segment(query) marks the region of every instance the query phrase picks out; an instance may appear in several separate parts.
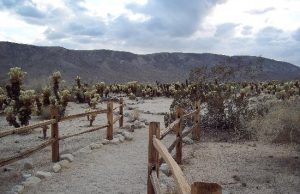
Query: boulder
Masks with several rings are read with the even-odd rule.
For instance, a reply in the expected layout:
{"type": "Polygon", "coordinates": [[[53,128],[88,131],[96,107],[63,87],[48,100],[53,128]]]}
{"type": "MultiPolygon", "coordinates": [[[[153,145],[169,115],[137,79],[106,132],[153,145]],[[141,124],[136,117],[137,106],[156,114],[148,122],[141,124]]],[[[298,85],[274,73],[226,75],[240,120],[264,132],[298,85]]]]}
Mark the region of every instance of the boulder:
{"type": "Polygon", "coordinates": [[[65,160],[62,160],[58,162],[61,167],[64,168],[69,168],[70,166],[70,162],[68,160],[64,159],[65,160]]]}
{"type": "Polygon", "coordinates": [[[71,154],[62,154],[60,157],[61,160],[68,160],[69,162],[73,162],[74,160],[74,156],[71,154]]]}
{"type": "Polygon", "coordinates": [[[33,176],[28,178],[23,182],[22,181],[22,185],[26,187],[29,186],[33,186],[39,183],[40,181],[41,183],[41,179],[37,177],[33,176]]]}
{"type": "Polygon", "coordinates": [[[57,173],[58,172],[62,169],[61,168],[60,164],[56,163],[55,163],[52,168],[53,172],[57,173]]]}
{"type": "Polygon", "coordinates": [[[52,176],[53,175],[49,172],[39,171],[36,172],[36,177],[40,178],[41,179],[47,178],[52,176]]]}
{"type": "Polygon", "coordinates": [[[103,145],[102,143],[94,143],[90,144],[90,149],[92,150],[96,149],[100,149],[103,145]]]}
{"type": "Polygon", "coordinates": [[[121,134],[125,137],[125,140],[130,141],[133,139],[133,135],[129,132],[125,131],[121,134]]]}
{"type": "Polygon", "coordinates": [[[23,168],[25,170],[29,170],[34,168],[33,165],[32,161],[25,161],[23,168]]]}

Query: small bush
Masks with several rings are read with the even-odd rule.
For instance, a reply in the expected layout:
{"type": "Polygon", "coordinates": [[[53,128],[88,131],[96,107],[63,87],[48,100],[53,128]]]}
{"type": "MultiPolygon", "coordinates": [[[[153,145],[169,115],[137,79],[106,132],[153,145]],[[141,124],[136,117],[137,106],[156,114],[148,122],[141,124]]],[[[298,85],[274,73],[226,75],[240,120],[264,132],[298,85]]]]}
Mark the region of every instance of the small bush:
{"type": "Polygon", "coordinates": [[[288,101],[277,101],[277,103],[272,102],[272,105],[265,105],[269,106],[269,110],[265,115],[257,116],[250,124],[253,130],[255,130],[258,140],[276,143],[295,143],[300,144],[300,100],[290,100],[288,101]]]}

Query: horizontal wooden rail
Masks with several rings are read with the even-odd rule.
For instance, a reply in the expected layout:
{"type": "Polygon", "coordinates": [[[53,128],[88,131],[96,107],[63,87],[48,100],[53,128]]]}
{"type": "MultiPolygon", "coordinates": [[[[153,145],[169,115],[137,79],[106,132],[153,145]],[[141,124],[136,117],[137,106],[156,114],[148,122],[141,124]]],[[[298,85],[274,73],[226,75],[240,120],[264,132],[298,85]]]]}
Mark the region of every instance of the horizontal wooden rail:
{"type": "Polygon", "coordinates": [[[122,115],[117,116],[113,121],[113,125],[114,124],[122,118],[122,115]]]}
{"type": "Polygon", "coordinates": [[[70,120],[78,118],[88,116],[86,115],[96,114],[100,114],[107,113],[107,110],[106,109],[102,109],[100,110],[96,110],[88,112],[76,114],[67,116],[60,118],[60,121],[63,121],[70,120]]]}
{"type": "MultiPolygon", "coordinates": [[[[181,138],[177,137],[174,142],[170,145],[168,149],[169,153],[171,153],[177,144],[181,139],[181,138]]],[[[182,136],[183,139],[185,137],[192,132],[192,131],[195,126],[193,125],[192,127],[188,128],[188,129],[183,131],[182,136]]]]}
{"type": "Polygon", "coordinates": [[[16,161],[23,159],[40,150],[52,144],[52,143],[56,140],[52,138],[48,140],[40,145],[33,148],[31,148],[23,152],[10,157],[4,159],[0,159],[0,167],[4,166],[5,165],[10,164],[16,161]]]}
{"type": "Polygon", "coordinates": [[[160,139],[162,139],[173,130],[176,125],[180,122],[180,119],[177,119],[171,123],[168,127],[161,132],[161,136],[160,139]]]}
{"type": "Polygon", "coordinates": [[[14,134],[25,132],[36,128],[41,127],[52,124],[56,122],[58,122],[54,119],[50,119],[52,120],[48,120],[44,121],[34,124],[18,128],[17,128],[6,130],[0,132],[0,138],[3,137],[14,134]]]}
{"type": "Polygon", "coordinates": [[[113,111],[120,108],[120,107],[124,105],[122,104],[120,105],[118,105],[113,108],[113,111]]]}
{"type": "Polygon", "coordinates": [[[162,194],[161,188],[160,187],[159,180],[157,174],[155,170],[154,170],[151,172],[150,179],[154,189],[155,194],[162,194]]]}
{"type": "Polygon", "coordinates": [[[181,169],[174,159],[172,157],[165,146],[160,142],[160,140],[155,137],[153,137],[153,144],[156,150],[157,150],[164,160],[168,165],[171,171],[177,185],[180,193],[183,194],[190,194],[191,192],[191,188],[184,176],[184,175],[181,169]]]}
{"type": "Polygon", "coordinates": [[[74,134],[66,135],[60,137],[59,140],[62,140],[73,137],[83,134],[99,130],[107,127],[108,126],[107,124],[105,125],[96,126],[88,130],[78,133],[74,134]]]}
{"type": "Polygon", "coordinates": [[[184,118],[191,116],[197,113],[198,111],[199,110],[194,110],[190,112],[183,115],[184,118]]]}

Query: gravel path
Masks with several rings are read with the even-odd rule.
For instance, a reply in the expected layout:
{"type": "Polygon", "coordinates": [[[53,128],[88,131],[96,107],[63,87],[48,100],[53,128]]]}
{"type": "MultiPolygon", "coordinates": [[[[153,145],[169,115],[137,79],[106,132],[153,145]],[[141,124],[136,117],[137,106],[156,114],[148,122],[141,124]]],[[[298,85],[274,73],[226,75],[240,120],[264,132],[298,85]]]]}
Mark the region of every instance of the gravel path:
{"type": "MultiPolygon", "coordinates": [[[[50,178],[41,182],[37,186],[30,188],[26,188],[25,193],[66,193],[64,194],[73,193],[146,193],[147,177],[147,167],[148,127],[141,129],[136,129],[134,133],[134,139],[118,145],[105,145],[100,149],[88,154],[75,155],[75,160],[69,169],[64,169],[61,173],[55,174],[50,178]]],[[[170,106],[171,100],[161,99],[156,99],[149,104],[150,108],[154,108],[159,112],[167,112],[170,106]],[[163,106],[159,101],[164,100],[163,106]],[[156,108],[152,106],[157,106],[156,108]]],[[[159,121],[163,126],[163,116],[155,114],[141,114],[141,119],[146,119],[149,121],[159,121]]],[[[140,104],[130,105],[135,107],[139,108],[140,104]]],[[[147,107],[143,105],[143,110],[147,111],[147,107]]]]}

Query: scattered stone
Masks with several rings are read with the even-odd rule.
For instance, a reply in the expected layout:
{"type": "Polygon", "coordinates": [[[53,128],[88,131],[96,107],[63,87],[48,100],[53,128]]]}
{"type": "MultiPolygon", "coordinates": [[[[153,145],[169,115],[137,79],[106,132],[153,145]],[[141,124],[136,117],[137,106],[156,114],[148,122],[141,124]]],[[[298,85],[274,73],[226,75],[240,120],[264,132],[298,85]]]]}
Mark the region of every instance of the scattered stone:
{"type": "Polygon", "coordinates": [[[39,171],[36,172],[36,177],[40,178],[41,179],[47,178],[52,176],[53,175],[49,172],[39,171]]]}
{"type": "Polygon", "coordinates": [[[68,160],[69,162],[73,162],[74,160],[74,156],[71,154],[62,154],[60,157],[61,160],[68,160]]]}
{"type": "Polygon", "coordinates": [[[133,125],[130,127],[133,127],[135,129],[145,128],[145,126],[142,122],[135,120],[137,121],[134,121],[133,125]]]}
{"type": "Polygon", "coordinates": [[[26,179],[32,176],[31,174],[27,173],[22,173],[22,177],[26,179]]]}
{"type": "Polygon", "coordinates": [[[110,143],[116,145],[120,143],[120,139],[118,138],[112,138],[114,139],[110,140],[110,143]]]}
{"type": "Polygon", "coordinates": [[[23,186],[28,187],[28,186],[32,186],[37,184],[42,181],[41,180],[41,179],[37,177],[33,176],[28,178],[23,182],[22,181],[23,186]]]}
{"type": "Polygon", "coordinates": [[[81,153],[87,154],[92,153],[90,146],[86,146],[86,147],[79,149],[76,153],[76,154],[81,153]]]}
{"type": "Polygon", "coordinates": [[[103,145],[102,143],[94,143],[90,144],[90,149],[92,150],[96,149],[100,149],[103,145]]]}
{"type": "Polygon", "coordinates": [[[33,169],[33,163],[30,161],[26,161],[24,164],[23,168],[24,170],[28,170],[33,169]]]}
{"type": "Polygon", "coordinates": [[[247,185],[247,184],[243,182],[242,185],[244,187],[248,186],[247,185]]]}
{"type": "Polygon", "coordinates": [[[19,143],[18,139],[17,141],[16,139],[15,143],[19,143]]]}
{"type": "Polygon", "coordinates": [[[129,117],[129,113],[127,111],[125,114],[124,112],[124,117],[129,117]]]}
{"type": "Polygon", "coordinates": [[[22,185],[16,185],[12,188],[12,192],[19,194],[23,193],[24,190],[24,186],[22,185]]]}
{"type": "Polygon", "coordinates": [[[130,133],[125,131],[121,134],[125,137],[125,140],[130,141],[133,139],[133,135],[130,133]]]}
{"type": "Polygon", "coordinates": [[[271,158],[275,157],[271,155],[267,157],[271,158]]]}
{"type": "Polygon", "coordinates": [[[148,120],[147,122],[146,120],[145,125],[147,125],[148,127],[149,123],[148,120]]]}
{"type": "Polygon", "coordinates": [[[167,164],[166,163],[162,163],[164,164],[161,164],[160,169],[160,171],[166,175],[166,176],[170,176],[171,174],[171,172],[167,164]]]}
{"type": "Polygon", "coordinates": [[[119,138],[119,140],[121,143],[125,141],[125,137],[121,135],[117,138],[119,138]]]}
{"type": "Polygon", "coordinates": [[[58,162],[61,167],[64,168],[69,168],[70,166],[70,162],[68,160],[64,159],[65,160],[62,160],[58,162]]]}
{"type": "Polygon", "coordinates": [[[122,129],[124,129],[129,130],[131,127],[131,125],[127,124],[123,126],[122,129]]]}
{"type": "Polygon", "coordinates": [[[59,172],[61,169],[61,168],[60,164],[56,163],[55,163],[52,168],[55,173],[59,172]]]}
{"type": "Polygon", "coordinates": [[[103,145],[106,145],[110,143],[110,141],[106,139],[105,138],[102,142],[103,145]]]}
{"type": "Polygon", "coordinates": [[[184,137],[182,141],[184,142],[182,143],[186,143],[184,144],[190,145],[194,143],[194,142],[191,138],[187,137],[184,137]]]}

